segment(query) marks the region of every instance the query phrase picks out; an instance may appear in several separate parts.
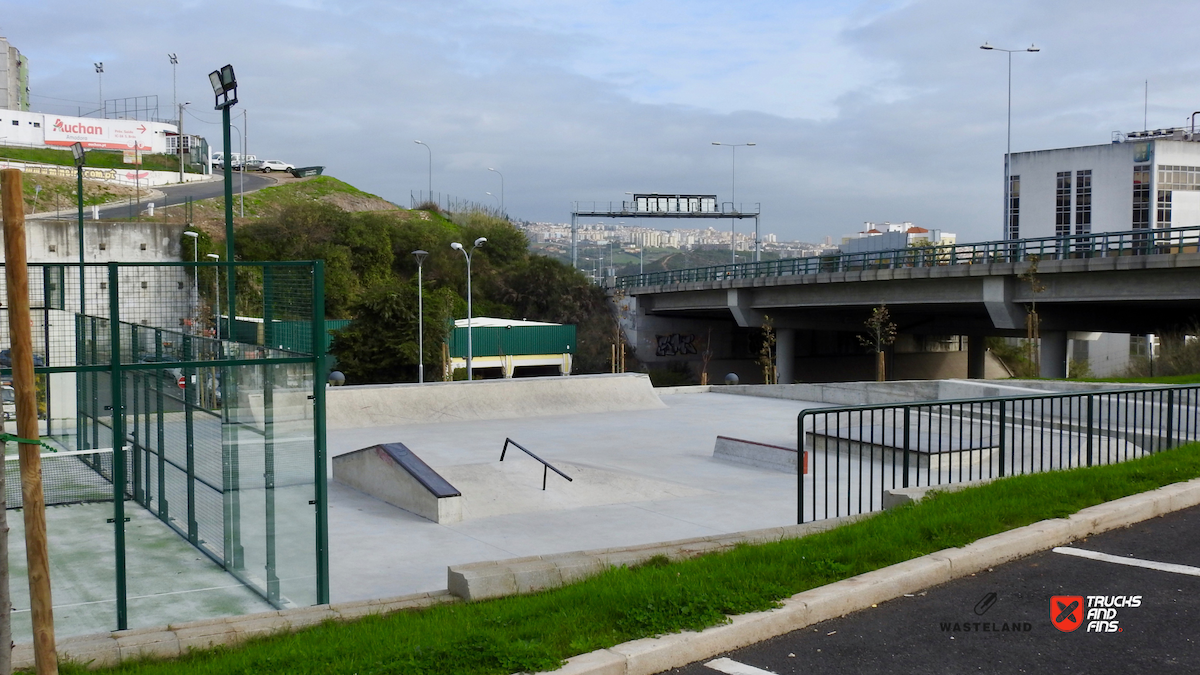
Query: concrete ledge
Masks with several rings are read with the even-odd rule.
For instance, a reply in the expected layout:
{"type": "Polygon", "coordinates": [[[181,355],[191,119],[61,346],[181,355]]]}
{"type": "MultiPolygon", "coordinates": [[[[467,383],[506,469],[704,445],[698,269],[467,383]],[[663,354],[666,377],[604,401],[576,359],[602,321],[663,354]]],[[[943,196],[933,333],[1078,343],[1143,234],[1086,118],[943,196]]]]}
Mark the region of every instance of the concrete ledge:
{"type": "MultiPolygon", "coordinates": [[[[715,440],[713,454],[714,458],[757,467],[793,473],[797,471],[797,462],[799,454],[795,448],[728,437],[718,435],[715,440]]],[[[805,451],[803,466],[804,474],[808,473],[808,457],[805,451]]]]}
{"type": "Polygon", "coordinates": [[[1200,505],[1200,478],[1087,508],[1065,519],[1048,520],[981,539],[963,548],[941,551],[797,594],[784,601],[779,609],[731,617],[728,623],[698,632],[686,632],[636,640],[570,659],[571,675],[645,675],[665,671],[860,610],[896,597],[940,584],[1072,541],[1080,531],[1094,534],[1129,525],[1174,510],[1200,505]],[[613,656],[624,657],[624,664],[614,663],[613,656]]]}
{"type": "Polygon", "coordinates": [[[994,479],[983,479],[968,482],[904,488],[896,488],[885,490],[883,495],[882,504],[885,510],[921,501],[929,492],[953,492],[986,484],[994,479]]]}
{"type": "Polygon", "coordinates": [[[478,600],[539,591],[564,585],[596,575],[610,567],[634,566],[660,555],[677,560],[728,550],[740,544],[762,543],[800,537],[826,530],[873,515],[866,514],[797,525],[628,547],[580,551],[544,556],[535,556],[496,561],[486,561],[450,566],[447,571],[448,593],[467,600],[478,600]]]}

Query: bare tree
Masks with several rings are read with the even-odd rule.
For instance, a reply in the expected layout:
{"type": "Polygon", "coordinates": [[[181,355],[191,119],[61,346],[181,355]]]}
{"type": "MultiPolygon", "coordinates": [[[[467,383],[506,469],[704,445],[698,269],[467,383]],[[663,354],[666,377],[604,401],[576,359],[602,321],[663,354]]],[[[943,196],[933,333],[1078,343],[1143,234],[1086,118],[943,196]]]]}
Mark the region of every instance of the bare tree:
{"type": "Polygon", "coordinates": [[[876,354],[877,374],[877,381],[881,382],[886,381],[885,347],[892,344],[896,337],[896,325],[891,322],[889,313],[885,305],[881,305],[872,309],[871,316],[863,323],[867,329],[867,334],[857,336],[861,344],[874,350],[876,354]]]}
{"type": "Polygon", "coordinates": [[[1040,339],[1040,323],[1036,307],[1036,296],[1046,290],[1046,286],[1038,276],[1038,265],[1040,261],[1040,256],[1030,256],[1030,264],[1026,271],[1017,278],[1028,283],[1031,291],[1034,295],[1030,306],[1027,310],[1026,324],[1027,330],[1027,347],[1029,351],[1028,360],[1033,366],[1035,373],[1040,373],[1040,357],[1038,347],[1040,339]]]}
{"type": "Polygon", "coordinates": [[[776,337],[772,319],[768,316],[764,315],[762,324],[763,338],[758,364],[762,367],[764,384],[776,384],[778,380],[776,365],[776,337]]]}
{"type": "Polygon", "coordinates": [[[700,353],[701,359],[701,372],[700,383],[702,386],[708,384],[708,367],[713,355],[712,342],[712,329],[710,325],[707,331],[707,337],[703,349],[700,353]]]}

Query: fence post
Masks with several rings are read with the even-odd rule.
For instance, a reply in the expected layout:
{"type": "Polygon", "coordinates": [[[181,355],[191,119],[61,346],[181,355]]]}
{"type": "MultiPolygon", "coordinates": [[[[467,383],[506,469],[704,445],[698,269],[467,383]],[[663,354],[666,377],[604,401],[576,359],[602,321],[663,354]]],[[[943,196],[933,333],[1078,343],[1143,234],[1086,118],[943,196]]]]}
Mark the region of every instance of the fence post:
{"type": "MultiPolygon", "coordinates": [[[[265,520],[266,538],[265,545],[267,594],[269,602],[278,607],[280,594],[276,550],[276,523],[274,423],[273,415],[274,365],[267,364],[263,366],[263,423],[265,520]]],[[[272,267],[268,264],[263,266],[263,328],[262,343],[268,359],[275,343],[273,320],[274,291],[272,267]]]]}
{"type": "Polygon", "coordinates": [[[1166,433],[1166,448],[1173,448],[1174,416],[1174,390],[1172,389],[1167,391],[1167,410],[1166,433]]]}
{"type": "Polygon", "coordinates": [[[1004,400],[1000,400],[999,429],[999,477],[1002,478],[1006,476],[1006,459],[1005,448],[1007,435],[1006,426],[1006,406],[1004,400]]]}
{"type": "Polygon", "coordinates": [[[312,342],[314,389],[314,467],[316,512],[317,604],[329,604],[328,506],[326,452],[325,399],[326,378],[325,339],[325,305],[323,260],[315,260],[313,264],[312,311],[312,342]]]}
{"type": "MultiPolygon", "coordinates": [[[[808,413],[807,409],[798,415],[798,423],[797,447],[798,451],[797,462],[797,475],[798,513],[797,520],[798,524],[804,524],[804,469],[805,465],[804,418],[808,413]]],[[[814,459],[814,471],[815,469],[815,457],[814,459]]]]}
{"type": "Polygon", "coordinates": [[[909,487],[910,455],[910,408],[906,406],[904,409],[903,420],[903,431],[904,435],[903,444],[903,464],[902,487],[906,488],[909,487]]]}
{"type": "Polygon", "coordinates": [[[1093,413],[1094,415],[1093,395],[1086,396],[1087,406],[1087,423],[1088,429],[1086,446],[1087,448],[1087,466],[1093,466],[1093,462],[1094,448],[1093,444],[1094,434],[1093,435],[1094,420],[1093,413]]]}
{"type": "Polygon", "coordinates": [[[116,606],[118,630],[128,630],[124,503],[126,481],[124,411],[123,399],[124,391],[121,364],[120,304],[119,295],[119,268],[117,263],[108,263],[110,350],[110,374],[113,474],[113,508],[116,591],[116,606]]]}

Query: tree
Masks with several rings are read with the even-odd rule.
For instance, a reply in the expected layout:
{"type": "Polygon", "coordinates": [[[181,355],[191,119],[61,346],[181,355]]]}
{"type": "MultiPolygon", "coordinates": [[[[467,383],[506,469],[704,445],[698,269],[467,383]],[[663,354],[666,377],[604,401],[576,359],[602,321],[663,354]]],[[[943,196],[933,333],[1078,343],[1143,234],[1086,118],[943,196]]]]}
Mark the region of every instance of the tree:
{"type": "Polygon", "coordinates": [[[763,341],[760,350],[760,354],[757,361],[762,369],[764,384],[778,384],[778,375],[775,358],[776,354],[776,337],[772,319],[764,314],[762,328],[763,341]]]}
{"type": "Polygon", "coordinates": [[[1040,356],[1038,352],[1038,344],[1040,340],[1040,323],[1036,307],[1036,296],[1046,290],[1046,286],[1038,276],[1038,265],[1041,257],[1033,254],[1030,258],[1030,264],[1026,271],[1017,278],[1028,283],[1031,291],[1034,295],[1030,306],[1027,310],[1027,346],[1029,350],[1029,361],[1033,364],[1035,372],[1040,373],[1040,356]]]}
{"type": "Polygon", "coordinates": [[[876,354],[877,370],[877,381],[881,382],[886,381],[886,374],[885,347],[894,343],[896,335],[896,325],[891,322],[889,313],[885,305],[881,305],[872,309],[871,316],[863,323],[867,329],[867,334],[857,336],[861,344],[874,350],[876,354]]]}
{"type": "MultiPolygon", "coordinates": [[[[360,301],[351,308],[355,320],[334,336],[330,351],[338,360],[338,366],[350,383],[385,383],[414,380],[419,351],[418,339],[417,292],[415,280],[393,280],[375,285],[367,290],[360,301]]],[[[453,310],[458,298],[452,289],[442,287],[423,291],[425,366],[438,366],[440,362],[441,344],[447,340],[453,321],[453,310]]]]}

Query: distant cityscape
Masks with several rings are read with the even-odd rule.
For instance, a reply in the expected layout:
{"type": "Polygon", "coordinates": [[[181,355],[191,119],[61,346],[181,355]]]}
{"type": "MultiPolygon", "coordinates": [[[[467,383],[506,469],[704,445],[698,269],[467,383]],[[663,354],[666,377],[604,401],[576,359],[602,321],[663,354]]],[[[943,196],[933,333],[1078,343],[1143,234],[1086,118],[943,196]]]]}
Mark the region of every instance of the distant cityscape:
{"type": "MultiPolygon", "coordinates": [[[[638,226],[631,226],[619,223],[580,224],[577,228],[578,246],[618,244],[625,250],[651,249],[706,250],[730,250],[732,232],[711,227],[698,229],[675,228],[668,230],[638,226]]],[[[816,255],[839,248],[830,236],[819,244],[797,241],[779,241],[775,234],[765,232],[761,237],[762,251],[776,254],[780,257],[800,257],[816,255]]],[[[519,224],[533,244],[569,244],[571,239],[570,224],[538,222],[527,222],[519,224]]],[[[734,248],[739,251],[754,251],[754,233],[751,227],[747,231],[737,231],[734,248]]]]}

